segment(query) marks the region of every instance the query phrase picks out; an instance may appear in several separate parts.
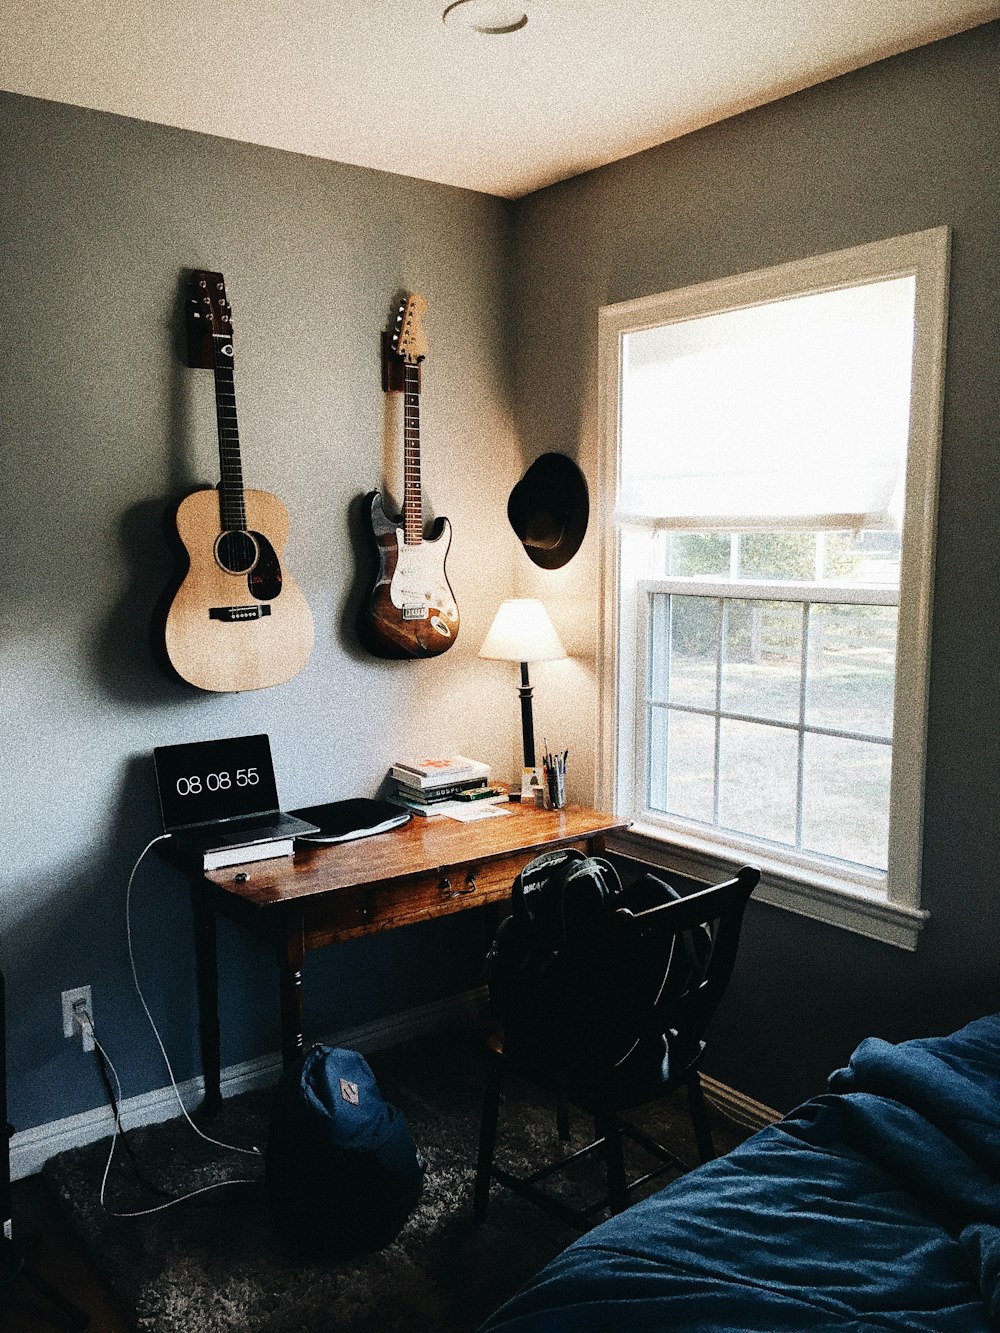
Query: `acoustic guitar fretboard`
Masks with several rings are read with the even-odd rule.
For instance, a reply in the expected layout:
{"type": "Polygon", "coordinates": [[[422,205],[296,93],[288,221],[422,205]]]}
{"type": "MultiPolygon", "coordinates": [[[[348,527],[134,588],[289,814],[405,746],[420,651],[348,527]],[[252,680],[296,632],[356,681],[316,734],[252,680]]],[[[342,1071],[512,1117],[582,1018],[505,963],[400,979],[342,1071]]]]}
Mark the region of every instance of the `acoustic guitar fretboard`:
{"type": "Polygon", "coordinates": [[[219,487],[221,523],[223,531],[241,531],[246,529],[245,500],[234,385],[232,340],[226,335],[213,334],[215,388],[220,458],[220,483],[219,487]]]}

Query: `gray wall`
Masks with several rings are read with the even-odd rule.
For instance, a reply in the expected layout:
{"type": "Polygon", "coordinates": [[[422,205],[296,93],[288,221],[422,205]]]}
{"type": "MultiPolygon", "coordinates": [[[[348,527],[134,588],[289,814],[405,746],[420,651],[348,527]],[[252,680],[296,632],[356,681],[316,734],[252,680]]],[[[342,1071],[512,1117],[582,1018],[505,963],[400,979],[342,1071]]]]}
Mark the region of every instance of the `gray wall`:
{"type": "MultiPolygon", "coordinates": [[[[812,1092],[865,1034],[895,1039],[944,1030],[1000,1006],[1000,903],[997,892],[998,671],[997,416],[1000,369],[1000,259],[997,248],[1000,54],[1000,24],[992,25],[890,60],[533,195],[517,206],[515,231],[519,424],[527,452],[557,448],[578,457],[595,487],[597,482],[596,335],[599,306],[942,224],[954,228],[930,698],[923,893],[932,918],[914,955],[763,905],[751,904],[738,973],[716,1027],[707,1070],[779,1109],[812,1092]]],[[[597,540],[593,533],[556,592],[569,612],[598,586],[597,540]]],[[[591,754],[597,689],[593,670],[586,691],[564,718],[571,752],[591,754]]],[[[589,661],[595,663],[596,619],[590,614],[589,661]]]]}
{"type": "MultiPolygon", "coordinates": [[[[515,540],[505,518],[505,497],[522,469],[511,422],[508,318],[510,206],[487,196],[9,95],[0,99],[3,439],[3,885],[0,891],[0,956],[8,980],[12,1119],[20,1130],[103,1103],[93,1059],[61,1036],[60,990],[91,983],[98,1029],[132,1096],[168,1082],[131,987],[123,916],[128,869],[160,825],[149,751],[157,744],[267,731],[272,739],[279,789],[286,806],[376,792],[393,758],[440,748],[480,754],[507,775],[517,720],[514,681],[504,664],[480,662],[476,654],[499,600],[511,590],[515,540]],[[166,678],[149,647],[154,608],[173,571],[162,516],[187,489],[219,479],[212,374],[185,366],[180,280],[191,266],[222,270],[235,311],[238,353],[236,379],[246,483],[279,494],[292,516],[287,561],[315,615],[316,645],[304,673],[284,687],[212,696],[166,678]],[[399,396],[386,403],[380,386],[380,338],[400,289],[422,290],[429,303],[422,411],[425,497],[429,511],[449,515],[455,532],[448,568],[464,622],[455,648],[432,662],[380,662],[359,649],[351,622],[370,570],[356,498],[400,474],[399,396]]],[[[456,918],[315,955],[307,961],[307,1026],[313,1036],[461,991],[481,981],[480,923],[456,918]]],[[[153,851],[136,876],[133,904],[138,971],[181,1078],[198,1071],[187,886],[153,851]]],[[[269,956],[224,929],[224,1064],[277,1049],[275,966],[269,956]]]]}
{"type": "MultiPolygon", "coordinates": [[[[933,917],[914,956],[763,906],[751,905],[740,971],[718,1025],[709,1071],[776,1107],[811,1093],[861,1036],[941,1031],[998,1004],[996,748],[998,258],[995,244],[997,24],[862,71],[530,197],[517,203],[22,98],[0,96],[0,229],[4,572],[0,619],[5,743],[0,955],[10,990],[11,1118],[22,1129],[104,1103],[93,1061],[60,1035],[59,991],[91,982],[98,1026],[133,1095],[166,1082],[131,986],[123,922],[126,874],[159,824],[149,753],[154,744],[268,730],[286,805],[375,791],[395,755],[432,746],[473,751],[506,770],[520,742],[509,668],[475,657],[497,602],[512,590],[544,596],[573,657],[535,669],[537,729],[571,750],[571,795],[592,799],[599,514],[596,461],[596,312],[599,305],[946,222],[955,229],[930,720],[924,893],[933,917]],[[316,616],[316,647],[303,675],[284,687],[243,695],[203,695],[166,678],[148,644],[153,609],[172,572],[162,515],[191,486],[217,480],[211,376],[183,365],[179,289],[182,270],[201,266],[223,270],[238,322],[237,386],[247,482],[282,496],[293,523],[287,559],[316,616]],[[425,292],[431,345],[423,402],[426,498],[456,526],[449,567],[464,623],[455,649],[433,663],[380,663],[359,651],[350,625],[366,563],[356,497],[398,475],[398,425],[378,386],[378,337],[401,287],[425,292]],[[508,530],[503,505],[525,459],[549,448],[578,456],[591,482],[593,522],[578,558],[549,576],[531,566],[508,530]]],[[[314,1034],[443,997],[480,981],[480,925],[462,916],[317,954],[307,961],[307,1027],[314,1034]]],[[[139,869],[133,903],[138,970],[181,1078],[198,1069],[187,887],[154,851],[139,869]]],[[[224,1064],[276,1049],[271,958],[223,927],[224,1064]]]]}

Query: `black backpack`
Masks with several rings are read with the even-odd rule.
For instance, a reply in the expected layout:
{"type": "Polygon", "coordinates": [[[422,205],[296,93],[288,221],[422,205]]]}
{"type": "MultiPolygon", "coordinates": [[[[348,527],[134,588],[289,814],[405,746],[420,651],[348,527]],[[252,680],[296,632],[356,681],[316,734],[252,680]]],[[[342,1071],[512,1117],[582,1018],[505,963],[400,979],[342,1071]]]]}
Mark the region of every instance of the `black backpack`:
{"type": "Polygon", "coordinates": [[[501,923],[486,960],[492,1011],[503,1021],[505,1050],[512,1058],[553,1072],[571,1072],[583,1058],[596,1001],[592,984],[594,951],[600,947],[601,925],[620,903],[622,891],[619,875],[608,861],[569,848],[544,853],[530,862],[514,880],[510,916],[501,923]]]}
{"type": "Polygon", "coordinates": [[[275,1093],[266,1154],[266,1186],[273,1219],[284,1238],[294,1244],[341,1253],[369,1250],[384,1246],[396,1236],[420,1198],[426,1165],[416,1147],[403,1114],[383,1098],[368,1062],[356,1051],[316,1044],[283,1074],[275,1093]]]}
{"type": "MultiPolygon", "coordinates": [[[[512,1059],[551,1075],[584,1075],[593,1056],[593,1038],[606,998],[598,989],[609,914],[623,907],[638,913],[682,896],[669,883],[647,872],[624,889],[615,868],[603,858],[587,856],[573,849],[563,849],[537,856],[514,881],[510,916],[501,923],[486,960],[491,1007],[504,1025],[504,1049],[512,1059]]],[[[667,960],[654,960],[655,975],[645,978],[647,991],[677,994],[701,980],[711,955],[712,934],[701,926],[680,936],[681,947],[667,960]]],[[[621,1052],[616,1064],[623,1074],[626,1058],[631,1072],[661,1066],[672,1034],[640,1039],[637,1031],[635,1044],[621,1052]]]]}

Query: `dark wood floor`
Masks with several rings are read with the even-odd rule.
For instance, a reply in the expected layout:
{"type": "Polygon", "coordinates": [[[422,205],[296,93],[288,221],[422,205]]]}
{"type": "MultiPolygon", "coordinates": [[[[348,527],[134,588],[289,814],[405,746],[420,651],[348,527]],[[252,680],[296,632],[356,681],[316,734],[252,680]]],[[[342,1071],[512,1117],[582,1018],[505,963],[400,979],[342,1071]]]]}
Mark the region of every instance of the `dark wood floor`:
{"type": "MultiPolygon", "coordinates": [[[[91,1333],[130,1333],[130,1326],[115,1306],[105,1285],[95,1271],[85,1252],[59,1215],[58,1205],[37,1176],[14,1183],[12,1205],[15,1239],[32,1241],[27,1260],[30,1268],[62,1294],[66,1299],[89,1315],[91,1333]]],[[[0,1285],[0,1328],[5,1333],[64,1333],[69,1326],[52,1305],[22,1275],[8,1286],[0,1285]]]]}

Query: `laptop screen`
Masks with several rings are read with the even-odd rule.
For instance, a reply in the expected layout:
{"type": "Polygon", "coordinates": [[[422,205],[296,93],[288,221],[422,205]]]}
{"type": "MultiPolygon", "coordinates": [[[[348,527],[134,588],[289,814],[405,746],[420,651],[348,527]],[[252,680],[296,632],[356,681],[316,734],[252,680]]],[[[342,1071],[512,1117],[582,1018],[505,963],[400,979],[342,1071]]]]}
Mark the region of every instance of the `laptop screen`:
{"type": "Polygon", "coordinates": [[[189,827],[279,812],[278,800],[268,735],[253,736],[155,747],[153,753],[163,824],[167,832],[189,827]]]}

